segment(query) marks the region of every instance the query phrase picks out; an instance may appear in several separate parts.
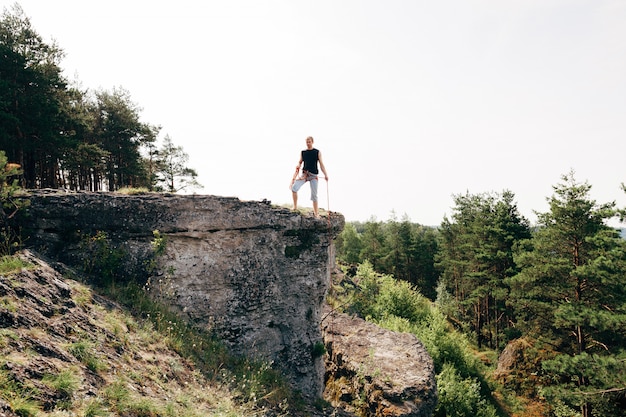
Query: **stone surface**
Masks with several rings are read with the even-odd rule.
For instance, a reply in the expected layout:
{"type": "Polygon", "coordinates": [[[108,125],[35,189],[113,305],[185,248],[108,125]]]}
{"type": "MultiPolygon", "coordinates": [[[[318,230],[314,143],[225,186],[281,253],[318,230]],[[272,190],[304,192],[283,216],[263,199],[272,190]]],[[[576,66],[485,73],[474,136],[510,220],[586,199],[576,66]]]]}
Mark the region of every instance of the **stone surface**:
{"type": "MultiPolygon", "coordinates": [[[[150,253],[154,229],[167,239],[165,253],[157,259],[157,268],[148,281],[150,291],[197,326],[214,329],[225,339],[234,352],[273,361],[305,396],[321,396],[323,389],[324,364],[322,357],[314,353],[322,338],[319,324],[330,277],[330,267],[334,262],[332,240],[344,227],[344,218],[334,212],[330,219],[305,216],[287,209],[273,207],[267,202],[248,202],[233,198],[191,195],[187,196],[158,194],[126,195],[110,193],[64,192],[40,190],[29,193],[30,206],[18,218],[28,245],[63,262],[76,265],[84,262],[84,239],[100,231],[105,232],[113,245],[127,253],[125,268],[129,275],[142,273],[150,253]]],[[[15,320],[12,316],[0,320],[15,320]]]]}
{"type": "Polygon", "coordinates": [[[395,416],[428,417],[433,415],[437,400],[436,380],[433,361],[421,342],[412,334],[398,333],[383,329],[362,319],[332,311],[326,305],[322,324],[324,340],[327,351],[326,376],[326,389],[325,396],[332,404],[361,415],[374,416],[395,416]]]}

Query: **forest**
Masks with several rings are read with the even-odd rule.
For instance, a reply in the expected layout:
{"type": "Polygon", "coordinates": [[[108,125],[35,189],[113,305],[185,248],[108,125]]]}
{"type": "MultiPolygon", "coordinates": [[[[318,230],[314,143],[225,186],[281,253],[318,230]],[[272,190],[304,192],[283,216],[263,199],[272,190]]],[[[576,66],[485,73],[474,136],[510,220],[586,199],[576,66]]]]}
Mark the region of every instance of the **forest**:
{"type": "MultiPolygon", "coordinates": [[[[452,215],[436,227],[426,227],[393,217],[387,222],[372,220],[362,223],[349,223],[337,240],[337,258],[357,283],[357,303],[352,303],[352,311],[383,324],[391,319],[413,320],[416,315],[396,290],[385,289],[385,276],[408,284],[416,298],[423,297],[429,300],[455,331],[467,338],[474,352],[500,354],[517,346],[517,362],[511,372],[499,381],[499,390],[528,398],[542,405],[542,412],[534,414],[527,410],[518,415],[583,416],[625,416],[626,409],[626,242],[615,228],[607,226],[607,220],[617,217],[623,219],[624,211],[611,203],[599,204],[590,198],[591,184],[577,182],[574,172],[563,175],[549,199],[549,212],[538,214],[538,224],[532,226],[518,211],[513,192],[455,195],[452,215]],[[381,275],[374,292],[365,274],[359,272],[364,264],[381,275]],[[376,299],[389,291],[382,315],[379,307],[363,307],[364,300],[376,299]]],[[[479,400],[462,413],[442,412],[438,415],[499,415],[495,412],[480,411],[479,400]]],[[[447,365],[460,370],[458,355],[438,363],[439,378],[447,365]]],[[[478,383],[480,376],[475,372],[469,383],[478,383]]],[[[434,351],[443,343],[435,343],[430,352],[434,351]]]]}
{"type": "MultiPolygon", "coordinates": [[[[426,227],[394,215],[387,221],[350,222],[336,241],[337,258],[347,278],[332,294],[347,310],[400,331],[415,331],[423,339],[436,363],[440,404],[437,416],[626,416],[626,242],[616,229],[608,226],[608,219],[624,218],[624,210],[611,203],[598,203],[590,198],[591,185],[577,180],[571,171],[553,189],[548,212],[540,213],[534,226],[518,212],[513,192],[454,195],[453,214],[436,227],[426,227]],[[517,363],[504,378],[497,379],[467,357],[496,357],[483,361],[493,368],[499,356],[516,346],[517,363]],[[503,406],[503,397],[522,397],[541,406],[532,413],[527,405],[503,406]]],[[[58,45],[44,42],[18,5],[2,13],[0,25],[0,162],[10,168],[22,187],[99,191],[116,191],[127,187],[173,192],[196,186],[196,172],[187,166],[187,154],[166,135],[159,146],[160,127],[141,122],[139,107],[122,87],[107,91],[84,90],[67,82],[59,66],[64,53],[58,45]]]]}
{"type": "Polygon", "coordinates": [[[9,10],[5,9],[0,19],[0,145],[10,163],[19,165],[21,169],[21,185],[26,188],[63,188],[73,190],[114,191],[127,187],[144,188],[150,191],[162,191],[175,192],[198,187],[196,170],[187,167],[188,155],[166,135],[159,146],[158,139],[161,128],[140,121],[141,108],[132,101],[129,92],[120,87],[107,91],[93,91],[70,84],[63,74],[60,66],[64,53],[57,44],[45,42],[32,26],[20,6],[16,4],[9,10]]]}

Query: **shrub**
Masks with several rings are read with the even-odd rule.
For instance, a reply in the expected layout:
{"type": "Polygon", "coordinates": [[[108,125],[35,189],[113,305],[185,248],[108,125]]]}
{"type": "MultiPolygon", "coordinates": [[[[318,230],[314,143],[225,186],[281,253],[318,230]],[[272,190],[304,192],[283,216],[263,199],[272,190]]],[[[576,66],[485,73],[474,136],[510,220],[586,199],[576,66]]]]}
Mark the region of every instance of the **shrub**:
{"type": "Polygon", "coordinates": [[[435,412],[435,416],[458,417],[468,416],[485,417],[497,417],[497,410],[485,400],[481,395],[480,383],[474,378],[463,378],[452,364],[447,363],[443,367],[442,371],[437,376],[437,383],[439,398],[438,404],[435,412]]]}
{"type": "Polygon", "coordinates": [[[114,284],[117,279],[121,276],[123,272],[122,267],[127,254],[122,249],[113,247],[106,232],[99,231],[93,236],[87,236],[82,239],[82,247],[84,254],[83,268],[86,273],[91,275],[98,285],[107,285],[114,284]]]}
{"type": "MultiPolygon", "coordinates": [[[[481,416],[489,417],[497,415],[495,407],[487,400],[489,394],[482,373],[484,367],[473,354],[467,337],[453,329],[443,313],[437,307],[424,297],[409,283],[395,279],[391,276],[376,273],[367,261],[358,267],[354,280],[356,284],[351,291],[349,283],[341,285],[341,300],[345,310],[360,315],[382,327],[395,331],[415,334],[424,345],[433,360],[438,380],[444,386],[439,391],[440,404],[438,408],[440,416],[481,416]]],[[[337,291],[333,296],[339,296],[337,291]]]]}

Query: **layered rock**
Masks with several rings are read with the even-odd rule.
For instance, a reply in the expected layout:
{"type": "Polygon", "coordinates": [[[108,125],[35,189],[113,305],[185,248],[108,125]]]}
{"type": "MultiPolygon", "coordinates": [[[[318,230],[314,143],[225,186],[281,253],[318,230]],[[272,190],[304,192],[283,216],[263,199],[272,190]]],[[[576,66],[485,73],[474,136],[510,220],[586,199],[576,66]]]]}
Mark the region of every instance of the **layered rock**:
{"type": "Polygon", "coordinates": [[[343,229],[344,219],[338,214],[318,219],[271,206],[268,202],[248,202],[233,198],[191,195],[187,196],[154,194],[130,195],[107,193],[34,191],[25,197],[31,203],[18,219],[29,246],[70,264],[85,262],[84,241],[98,232],[105,232],[113,247],[124,251],[126,268],[129,273],[153,272],[149,282],[154,295],[169,303],[171,308],[198,326],[216,331],[229,345],[233,352],[272,361],[290,378],[295,386],[308,396],[321,396],[323,388],[324,363],[319,350],[322,340],[320,328],[321,312],[329,285],[331,264],[335,263],[331,240],[343,229]],[[145,264],[152,250],[153,233],[156,229],[166,239],[165,252],[157,258],[156,269],[146,269],[145,264]]]}

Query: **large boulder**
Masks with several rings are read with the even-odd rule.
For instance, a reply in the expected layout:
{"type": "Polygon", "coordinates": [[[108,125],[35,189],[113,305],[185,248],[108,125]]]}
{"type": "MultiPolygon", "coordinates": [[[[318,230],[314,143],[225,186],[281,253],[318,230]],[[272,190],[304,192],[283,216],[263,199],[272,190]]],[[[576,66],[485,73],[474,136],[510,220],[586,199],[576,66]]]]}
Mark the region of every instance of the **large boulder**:
{"type": "Polygon", "coordinates": [[[433,415],[437,400],[436,380],[433,361],[421,342],[413,334],[393,332],[379,327],[362,319],[333,311],[327,306],[325,310],[322,328],[327,353],[325,398],[329,399],[333,405],[368,416],[421,417],[429,417],[433,415]]]}

